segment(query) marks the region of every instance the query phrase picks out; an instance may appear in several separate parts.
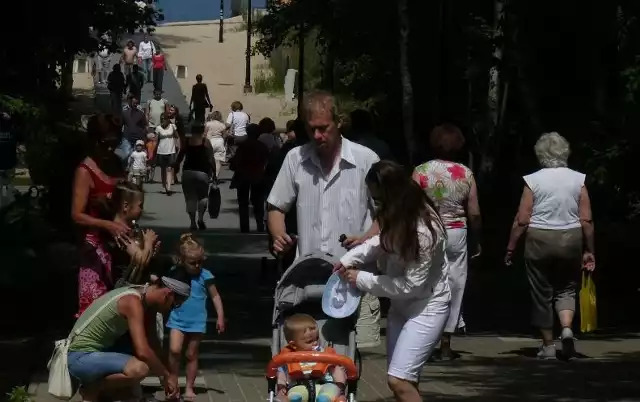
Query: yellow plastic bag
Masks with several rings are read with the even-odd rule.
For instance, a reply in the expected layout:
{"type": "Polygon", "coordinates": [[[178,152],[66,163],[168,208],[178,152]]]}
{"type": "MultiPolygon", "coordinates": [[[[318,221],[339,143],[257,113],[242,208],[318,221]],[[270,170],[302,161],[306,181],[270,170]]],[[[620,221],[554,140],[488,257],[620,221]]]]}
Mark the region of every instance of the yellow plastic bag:
{"type": "Polygon", "coordinates": [[[596,293],[595,284],[590,273],[583,272],[582,277],[582,285],[579,294],[581,325],[581,333],[587,333],[597,330],[597,314],[596,293]]]}

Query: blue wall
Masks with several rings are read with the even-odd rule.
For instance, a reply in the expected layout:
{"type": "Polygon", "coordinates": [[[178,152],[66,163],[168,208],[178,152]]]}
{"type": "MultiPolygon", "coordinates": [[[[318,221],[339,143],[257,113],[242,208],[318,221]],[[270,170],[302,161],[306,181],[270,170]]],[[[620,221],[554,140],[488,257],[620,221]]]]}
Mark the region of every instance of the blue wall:
{"type": "MultiPolygon", "coordinates": [[[[163,11],[165,19],[161,22],[175,22],[198,21],[215,20],[219,19],[220,11],[220,0],[157,0],[157,6],[163,11]]],[[[223,0],[224,6],[224,17],[228,18],[232,17],[232,0],[223,0]]],[[[252,0],[252,4],[253,8],[258,9],[266,8],[266,0],[252,0]]]]}

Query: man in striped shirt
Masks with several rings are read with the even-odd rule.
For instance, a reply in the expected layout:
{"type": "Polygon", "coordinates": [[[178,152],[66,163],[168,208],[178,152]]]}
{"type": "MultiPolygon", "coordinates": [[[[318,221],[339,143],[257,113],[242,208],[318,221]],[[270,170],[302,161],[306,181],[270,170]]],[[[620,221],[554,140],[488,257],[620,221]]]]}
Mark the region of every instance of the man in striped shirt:
{"type": "MultiPolygon", "coordinates": [[[[333,96],[322,90],[305,95],[303,115],[311,141],[288,152],[268,198],[268,228],[273,237],[273,250],[284,254],[297,244],[297,255],[304,255],[318,251],[329,253],[339,258],[346,252],[345,246],[352,247],[367,238],[377,233],[377,225],[372,225],[370,201],[364,179],[372,164],[380,160],[372,150],[341,137],[338,127],[338,115],[333,96]],[[297,212],[298,238],[289,237],[284,221],[285,214],[294,204],[297,212]],[[351,235],[346,245],[341,243],[339,239],[342,234],[351,235]]],[[[357,324],[357,339],[359,347],[372,347],[380,344],[380,302],[375,296],[368,294],[363,297],[357,324]]]]}

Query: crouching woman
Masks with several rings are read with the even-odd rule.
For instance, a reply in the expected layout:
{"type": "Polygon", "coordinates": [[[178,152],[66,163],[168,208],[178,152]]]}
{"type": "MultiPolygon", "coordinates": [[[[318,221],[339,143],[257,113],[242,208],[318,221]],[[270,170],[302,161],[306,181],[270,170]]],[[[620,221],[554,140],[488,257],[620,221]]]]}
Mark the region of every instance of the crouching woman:
{"type": "Polygon", "coordinates": [[[71,377],[79,381],[82,400],[88,402],[95,402],[102,398],[118,395],[118,399],[128,399],[135,398],[140,382],[150,374],[162,378],[165,392],[169,398],[178,394],[177,378],[171,374],[167,366],[159,357],[161,349],[155,330],[157,313],[168,314],[170,310],[180,305],[190,295],[190,278],[184,270],[175,270],[150,285],[124,287],[110,291],[94,301],[81,315],[72,330],[68,356],[68,369],[71,377]],[[133,351],[119,350],[115,342],[129,331],[133,345],[133,351]]]}

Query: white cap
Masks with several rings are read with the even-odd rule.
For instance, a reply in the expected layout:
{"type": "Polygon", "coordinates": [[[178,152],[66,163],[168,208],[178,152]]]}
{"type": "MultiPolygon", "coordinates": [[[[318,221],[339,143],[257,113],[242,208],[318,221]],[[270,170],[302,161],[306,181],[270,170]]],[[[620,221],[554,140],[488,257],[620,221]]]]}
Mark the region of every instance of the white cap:
{"type": "Polygon", "coordinates": [[[137,140],[135,144],[136,146],[140,145],[144,146],[145,144],[143,140],[137,140]]]}

